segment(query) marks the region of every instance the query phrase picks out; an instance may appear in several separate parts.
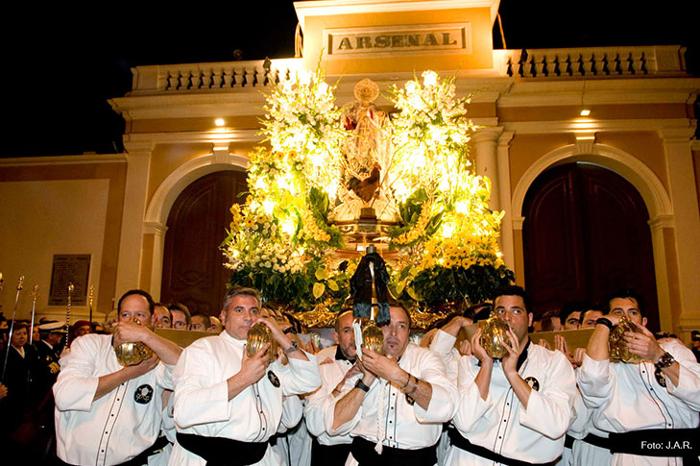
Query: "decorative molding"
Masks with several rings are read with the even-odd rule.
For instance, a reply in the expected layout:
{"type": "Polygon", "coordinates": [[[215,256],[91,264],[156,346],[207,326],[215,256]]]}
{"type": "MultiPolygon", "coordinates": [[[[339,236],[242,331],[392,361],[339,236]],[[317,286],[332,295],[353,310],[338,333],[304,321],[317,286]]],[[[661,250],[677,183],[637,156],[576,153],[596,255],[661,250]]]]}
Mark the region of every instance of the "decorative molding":
{"type": "Polygon", "coordinates": [[[186,143],[207,143],[216,144],[217,147],[236,142],[251,142],[256,143],[262,141],[263,137],[260,135],[258,130],[229,130],[225,129],[222,131],[197,131],[175,132],[135,133],[124,135],[125,145],[127,142],[161,144],[186,143]]]}
{"type": "Polygon", "coordinates": [[[525,217],[513,215],[512,222],[513,229],[518,231],[522,231],[525,218],[525,217]]]}
{"type": "Polygon", "coordinates": [[[661,182],[653,171],[637,158],[615,147],[601,144],[593,144],[592,151],[586,154],[578,154],[576,145],[569,145],[558,148],[542,156],[527,169],[518,182],[513,192],[512,210],[514,215],[522,215],[522,210],[526,193],[533,182],[539,175],[554,164],[565,160],[590,162],[612,170],[624,177],[639,191],[647,206],[650,216],[655,217],[666,215],[673,215],[672,204],[669,195],[661,182]]]}
{"type": "Polygon", "coordinates": [[[85,164],[94,164],[127,163],[127,158],[126,154],[86,154],[82,155],[58,156],[23,157],[9,158],[0,158],[0,166],[8,167],[19,166],[62,165],[85,164]]]}
{"type": "Polygon", "coordinates": [[[507,131],[514,131],[519,134],[544,134],[580,132],[607,132],[614,131],[618,132],[635,131],[657,131],[662,128],[672,128],[676,127],[687,128],[689,123],[688,118],[664,119],[631,119],[609,120],[599,120],[588,118],[578,118],[569,120],[536,121],[518,122],[503,122],[501,123],[507,131]]]}
{"type": "Polygon", "coordinates": [[[592,153],[596,137],[595,132],[588,133],[578,133],[575,135],[576,139],[576,148],[577,154],[585,154],[592,153]]]}
{"type": "Polygon", "coordinates": [[[414,11],[432,11],[450,9],[481,8],[489,8],[491,23],[495,20],[498,10],[499,0],[420,0],[416,1],[386,0],[315,0],[317,1],[293,2],[303,32],[305,30],[306,18],[316,16],[329,16],[361,14],[392,13],[414,11]]]}
{"type": "Polygon", "coordinates": [[[683,127],[663,127],[658,130],[659,137],[662,139],[664,144],[671,143],[685,143],[690,144],[694,137],[696,128],[695,123],[689,120],[687,126],[683,127]]]}
{"type": "Polygon", "coordinates": [[[668,214],[662,214],[648,220],[647,222],[652,230],[661,230],[665,228],[675,228],[674,215],[668,214]]]}
{"type": "Polygon", "coordinates": [[[225,156],[220,153],[212,153],[188,161],[177,168],[159,185],[150,201],[146,212],[144,224],[166,225],[170,209],[177,197],[187,186],[200,177],[217,171],[228,170],[247,170],[248,162],[247,157],[231,154],[225,156]]]}
{"type": "Polygon", "coordinates": [[[168,229],[167,225],[159,222],[154,222],[144,221],[144,233],[149,234],[153,234],[159,236],[164,236],[168,229]]]}
{"type": "Polygon", "coordinates": [[[502,126],[480,126],[474,134],[473,133],[472,139],[474,143],[478,144],[482,142],[497,142],[504,129],[502,126]]]}

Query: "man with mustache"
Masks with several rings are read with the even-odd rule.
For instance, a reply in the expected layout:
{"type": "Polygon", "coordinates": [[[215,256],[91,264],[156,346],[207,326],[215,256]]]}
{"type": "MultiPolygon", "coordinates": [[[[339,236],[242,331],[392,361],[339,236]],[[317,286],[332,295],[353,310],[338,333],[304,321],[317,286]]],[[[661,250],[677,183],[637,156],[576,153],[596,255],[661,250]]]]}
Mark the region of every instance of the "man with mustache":
{"type": "MultiPolygon", "coordinates": [[[[457,409],[453,421],[456,430],[451,431],[452,446],[447,454],[445,465],[491,465],[495,463],[512,464],[554,465],[562,454],[565,434],[569,426],[573,401],[576,391],[574,371],[566,357],[561,352],[549,350],[530,341],[528,331],[533,315],[528,309],[526,292],[519,286],[507,286],[496,291],[492,310],[508,324],[508,337],[504,344],[507,354],[499,361],[487,354],[480,341],[482,330],[478,329],[471,339],[472,355],[463,357],[459,360],[457,409]]],[[[430,349],[447,358],[455,340],[455,336],[440,330],[434,340],[430,349]]]]}
{"type": "MultiPolygon", "coordinates": [[[[175,369],[174,417],[177,427],[177,442],[173,449],[169,464],[175,466],[247,465],[252,464],[268,465],[279,464],[281,460],[269,446],[269,440],[276,433],[283,419],[284,398],[313,391],[321,384],[315,357],[305,354],[271,319],[261,317],[261,304],[257,290],[249,288],[234,288],[227,293],[220,316],[225,328],[221,334],[198,339],[184,350],[175,369]],[[277,360],[270,362],[270,342],[252,356],[247,355],[246,346],[249,331],[256,322],[260,322],[269,328],[272,336],[288,359],[288,364],[284,365],[277,360]]],[[[288,428],[298,423],[298,419],[284,426],[288,428]]]]}
{"type": "Polygon", "coordinates": [[[436,446],[442,430],[442,424],[452,417],[457,395],[455,386],[447,379],[442,361],[434,354],[409,342],[411,320],[408,311],[398,302],[390,302],[390,322],[382,327],[384,341],[382,354],[362,347],[362,359],[358,367],[362,374],[352,388],[343,395],[336,398],[325,413],[328,435],[352,435],[351,458],[346,464],[374,465],[431,466],[436,463],[436,446]]]}

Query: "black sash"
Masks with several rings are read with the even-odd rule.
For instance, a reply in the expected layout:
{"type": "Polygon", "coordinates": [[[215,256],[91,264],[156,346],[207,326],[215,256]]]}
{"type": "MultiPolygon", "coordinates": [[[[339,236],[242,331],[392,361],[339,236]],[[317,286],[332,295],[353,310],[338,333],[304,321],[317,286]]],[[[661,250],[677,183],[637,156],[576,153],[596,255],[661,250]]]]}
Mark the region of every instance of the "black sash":
{"type": "Polygon", "coordinates": [[[570,449],[572,448],[573,444],[576,439],[568,434],[566,434],[565,439],[565,448],[570,449]]]}
{"type": "MultiPolygon", "coordinates": [[[[160,450],[162,450],[166,445],[170,443],[166,436],[161,436],[148,448],[130,460],[123,462],[115,466],[141,466],[147,464],[148,460],[148,457],[160,450]]],[[[70,464],[65,462],[57,458],[56,457],[56,463],[65,466],[74,466],[70,464]]]]}
{"type": "Polygon", "coordinates": [[[653,429],[639,430],[620,433],[610,433],[608,438],[602,437],[593,434],[589,434],[582,440],[589,444],[608,450],[613,454],[618,453],[630,454],[642,456],[665,457],[695,457],[697,463],[697,457],[700,453],[700,433],[699,429],[686,428],[684,429],[653,429]]]}
{"type": "Polygon", "coordinates": [[[324,445],[319,443],[315,436],[312,443],[311,460],[311,466],[343,466],[345,463],[350,453],[351,448],[351,444],[324,445]]]}
{"type": "Polygon", "coordinates": [[[268,447],[268,442],[244,442],[226,438],[218,437],[209,437],[177,432],[177,443],[187,450],[205,459],[207,466],[246,466],[259,462],[264,456],[268,447]]]}
{"type": "Polygon", "coordinates": [[[411,450],[395,448],[384,446],[381,456],[374,449],[376,444],[360,437],[354,437],[351,447],[351,453],[360,466],[433,466],[437,462],[436,445],[420,449],[411,450]]]}
{"type": "Polygon", "coordinates": [[[455,429],[450,429],[449,435],[452,445],[460,449],[489,460],[509,466],[553,466],[557,464],[560,458],[559,457],[552,461],[543,463],[533,463],[506,457],[481,446],[475,445],[465,438],[455,429]]]}

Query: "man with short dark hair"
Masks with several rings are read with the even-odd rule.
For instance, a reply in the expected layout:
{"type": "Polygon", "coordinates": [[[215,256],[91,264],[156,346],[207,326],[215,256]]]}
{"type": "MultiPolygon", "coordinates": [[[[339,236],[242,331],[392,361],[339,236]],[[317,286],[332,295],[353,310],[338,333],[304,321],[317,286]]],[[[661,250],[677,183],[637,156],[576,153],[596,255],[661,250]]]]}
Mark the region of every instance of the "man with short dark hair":
{"type": "Polygon", "coordinates": [[[398,303],[390,303],[390,322],[381,327],[383,335],[383,354],[362,347],[362,359],[359,366],[361,374],[350,390],[338,397],[327,407],[325,424],[329,435],[351,435],[353,439],[351,450],[352,458],[362,466],[378,464],[409,466],[432,466],[436,461],[436,445],[442,431],[442,424],[451,418],[455,409],[456,388],[446,375],[444,365],[437,356],[427,349],[419,347],[409,342],[411,321],[408,311],[398,303]]]}
{"type": "MultiPolygon", "coordinates": [[[[482,329],[478,329],[472,338],[472,356],[461,357],[459,364],[457,410],[453,420],[456,430],[451,433],[452,445],[447,454],[445,465],[535,464],[554,465],[561,455],[564,447],[564,436],[571,419],[571,410],[576,390],[574,372],[566,357],[560,352],[551,351],[530,342],[528,331],[533,315],[529,310],[526,292],[516,285],[499,289],[495,295],[493,312],[508,324],[508,339],[504,344],[505,356],[499,360],[489,355],[481,344],[482,329]]],[[[430,349],[446,357],[454,344],[455,336],[439,330],[430,349]]]]}
{"type": "Polygon", "coordinates": [[[167,306],[161,303],[155,303],[154,310],[154,321],[155,319],[154,328],[172,328],[172,318],[171,313],[167,306]]]}
{"type": "Polygon", "coordinates": [[[629,289],[612,294],[608,302],[608,314],[598,320],[583,357],[583,363],[577,374],[580,391],[586,404],[595,411],[591,419],[595,433],[587,436],[582,440],[592,446],[575,457],[583,464],[601,464],[600,460],[618,464],[681,464],[683,455],[697,459],[698,453],[683,448],[684,441],[696,442],[700,407],[700,366],[687,348],[676,339],[658,342],[646,327],[647,319],[638,295],[629,289]],[[625,331],[621,348],[642,362],[611,361],[609,347],[610,333],[623,318],[632,322],[632,331],[625,331]],[[659,444],[652,452],[644,445],[659,444]]]}
{"type": "Polygon", "coordinates": [[[559,315],[561,325],[564,330],[575,330],[580,328],[580,321],[583,310],[588,309],[589,306],[579,303],[567,303],[562,308],[559,315]]]}
{"type": "MultiPolygon", "coordinates": [[[[220,316],[226,330],[220,334],[198,339],[184,350],[174,372],[175,389],[174,404],[174,415],[177,427],[177,442],[173,449],[169,464],[176,466],[203,466],[207,464],[278,464],[282,461],[269,446],[269,441],[283,422],[284,397],[314,391],[321,383],[315,358],[303,352],[272,320],[260,316],[261,306],[257,290],[246,288],[235,288],[227,293],[220,316]],[[271,336],[288,359],[288,364],[284,365],[276,359],[277,354],[269,354],[270,343],[265,344],[255,355],[248,355],[246,348],[248,333],[255,323],[260,323],[268,327],[271,336]]],[[[289,428],[299,422],[297,418],[284,427],[289,428]]]]}
{"type": "Polygon", "coordinates": [[[199,313],[192,315],[191,320],[189,331],[193,331],[206,332],[210,326],[211,322],[209,316],[201,313],[199,313]]]}
{"type": "Polygon", "coordinates": [[[598,318],[603,317],[605,311],[596,305],[589,308],[582,313],[580,320],[580,329],[594,328],[596,324],[598,318]]]}
{"type": "Polygon", "coordinates": [[[161,389],[172,388],[169,366],[175,365],[181,349],[176,345],[152,332],[154,303],[150,295],[142,290],[129,290],[121,297],[117,305],[118,318],[113,335],[86,334],[74,341],[68,354],[60,360],[61,370],[54,386],[57,451],[59,458],[68,464],[77,465],[87,464],[136,466],[145,463],[159,435],[161,422],[161,389]],[[121,366],[114,351],[123,343],[142,343],[154,352],[151,357],[135,365],[121,366]]]}
{"type": "Polygon", "coordinates": [[[171,311],[172,328],[176,330],[189,330],[191,323],[191,314],[187,306],[181,303],[176,302],[168,305],[168,309],[171,311]]]}

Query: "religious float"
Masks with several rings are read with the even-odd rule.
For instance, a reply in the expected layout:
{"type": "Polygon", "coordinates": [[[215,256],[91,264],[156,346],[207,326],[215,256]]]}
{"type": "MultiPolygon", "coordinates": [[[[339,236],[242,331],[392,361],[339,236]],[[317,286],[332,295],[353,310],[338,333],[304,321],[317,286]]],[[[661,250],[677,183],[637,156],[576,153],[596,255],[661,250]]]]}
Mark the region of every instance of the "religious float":
{"type": "Polygon", "coordinates": [[[489,299],[495,287],[512,282],[513,274],[504,264],[498,243],[502,212],[489,210],[490,179],[475,174],[468,143],[475,129],[467,113],[468,97],[457,97],[454,82],[429,70],[402,85],[386,90],[392,108],[382,109],[375,103],[381,92],[377,84],[366,78],[354,87],[355,101],[337,106],[333,89],[319,72],[303,72],[279,83],[267,96],[262,128],[264,140],[251,155],[246,197],[231,207],[232,219],[226,240],[222,244],[226,266],[232,271],[231,284],[258,288],[269,305],[285,307],[309,327],[329,327],[351,291],[348,283],[367,248],[377,251],[386,263],[388,291],[396,298],[411,302],[414,326],[423,329],[453,310],[489,299]]]}

